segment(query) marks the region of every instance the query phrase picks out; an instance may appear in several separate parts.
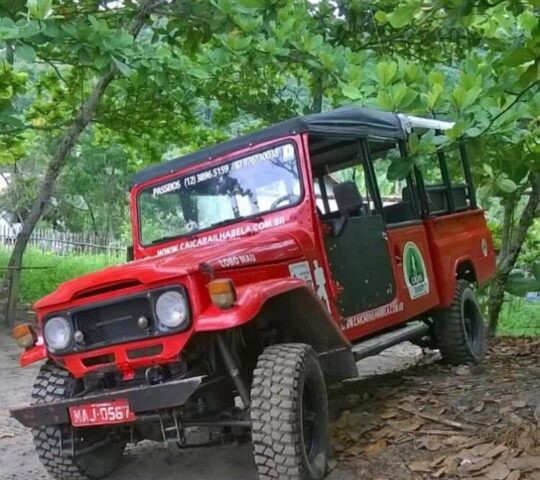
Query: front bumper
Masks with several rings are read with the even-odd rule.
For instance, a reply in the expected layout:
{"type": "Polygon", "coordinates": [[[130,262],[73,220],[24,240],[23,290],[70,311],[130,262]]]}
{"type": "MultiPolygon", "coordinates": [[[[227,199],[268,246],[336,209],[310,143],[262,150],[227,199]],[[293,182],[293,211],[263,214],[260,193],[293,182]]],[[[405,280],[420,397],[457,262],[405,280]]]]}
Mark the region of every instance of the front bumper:
{"type": "Polygon", "coordinates": [[[26,427],[35,427],[70,423],[68,407],[89,403],[110,402],[120,398],[128,400],[131,409],[135,414],[180,406],[184,404],[200,385],[204,377],[200,376],[186,379],[174,380],[154,385],[142,385],[135,387],[113,390],[103,393],[69,399],[58,402],[40,404],[11,409],[9,414],[26,427]]]}

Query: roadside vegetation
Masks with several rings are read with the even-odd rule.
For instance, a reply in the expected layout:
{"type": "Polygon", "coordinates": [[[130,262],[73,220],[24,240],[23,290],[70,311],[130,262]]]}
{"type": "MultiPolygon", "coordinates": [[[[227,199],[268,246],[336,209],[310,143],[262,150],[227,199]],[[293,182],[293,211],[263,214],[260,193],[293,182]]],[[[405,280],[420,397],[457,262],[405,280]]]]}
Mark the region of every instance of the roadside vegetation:
{"type": "MultiPolygon", "coordinates": [[[[25,301],[45,289],[24,286],[36,275],[54,274],[20,269],[28,260],[23,260],[30,235],[37,226],[62,231],[102,233],[129,242],[127,190],[131,174],[141,168],[283,119],[348,104],[360,105],[456,121],[456,127],[444,135],[412,140],[409,160],[393,162],[388,188],[402,180],[415,162],[429,174],[425,160],[439,147],[451,152],[461,142],[469,151],[481,206],[485,207],[498,239],[498,273],[486,295],[485,305],[491,333],[496,333],[498,320],[506,313],[505,296],[518,283],[520,290],[537,288],[540,238],[537,219],[540,199],[539,120],[540,97],[539,22],[536,1],[424,1],[416,0],[359,2],[355,0],[332,1],[194,0],[189,2],[143,1],[138,2],[38,0],[17,0],[0,4],[0,173],[7,186],[0,196],[0,214],[22,227],[5,270],[4,286],[13,285],[11,309],[19,298],[25,301]]],[[[58,266],[58,281],[87,264],[81,260],[74,269],[58,266]]]]}
{"type": "MultiPolygon", "coordinates": [[[[94,271],[122,262],[125,258],[108,255],[67,255],[63,256],[52,253],[46,253],[33,249],[28,249],[25,255],[23,264],[20,300],[23,305],[30,305],[54,290],[63,282],[94,271]]],[[[10,252],[0,249],[0,269],[6,268],[10,252]]]]}

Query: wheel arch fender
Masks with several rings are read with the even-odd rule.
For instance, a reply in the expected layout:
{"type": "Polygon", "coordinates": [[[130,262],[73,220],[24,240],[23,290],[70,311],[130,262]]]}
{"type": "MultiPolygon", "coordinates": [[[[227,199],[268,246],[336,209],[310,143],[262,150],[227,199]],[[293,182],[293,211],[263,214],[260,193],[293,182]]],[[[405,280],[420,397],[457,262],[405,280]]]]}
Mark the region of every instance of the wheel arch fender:
{"type": "Polygon", "coordinates": [[[467,257],[456,260],[455,270],[456,280],[462,279],[467,281],[472,284],[476,284],[478,280],[477,275],[476,269],[475,265],[473,261],[470,257],[467,257]]]}
{"type": "Polygon", "coordinates": [[[287,342],[304,343],[312,346],[318,356],[326,376],[329,380],[336,381],[357,376],[357,371],[351,349],[351,345],[323,303],[305,281],[297,278],[281,278],[257,282],[237,289],[238,296],[237,301],[231,309],[220,309],[214,306],[209,307],[196,321],[197,332],[225,330],[250,324],[259,329],[269,322],[281,328],[287,342]]]}
{"type": "Polygon", "coordinates": [[[452,303],[456,286],[456,282],[459,280],[465,280],[472,284],[478,284],[477,269],[474,260],[469,256],[461,256],[463,257],[456,258],[453,264],[453,268],[451,274],[454,274],[441,286],[440,297],[440,303],[442,307],[447,307],[452,303]]]}

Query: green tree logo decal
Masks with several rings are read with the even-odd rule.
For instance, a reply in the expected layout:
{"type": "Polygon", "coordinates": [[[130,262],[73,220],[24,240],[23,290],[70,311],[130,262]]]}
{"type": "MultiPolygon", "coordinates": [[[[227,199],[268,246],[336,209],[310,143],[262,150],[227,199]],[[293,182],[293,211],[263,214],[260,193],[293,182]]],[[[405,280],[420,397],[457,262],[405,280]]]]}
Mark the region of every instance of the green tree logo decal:
{"type": "Polygon", "coordinates": [[[404,263],[403,261],[404,276],[411,298],[414,299],[426,294],[429,293],[429,284],[425,264],[422,255],[420,251],[414,242],[408,242],[404,248],[404,263]]]}

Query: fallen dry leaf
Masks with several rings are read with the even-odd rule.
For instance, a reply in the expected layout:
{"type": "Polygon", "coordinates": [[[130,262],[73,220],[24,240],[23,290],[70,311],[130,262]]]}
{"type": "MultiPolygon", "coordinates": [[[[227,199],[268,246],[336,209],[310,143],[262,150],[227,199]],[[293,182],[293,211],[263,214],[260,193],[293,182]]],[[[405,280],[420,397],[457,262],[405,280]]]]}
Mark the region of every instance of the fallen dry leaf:
{"type": "Polygon", "coordinates": [[[491,458],[495,458],[496,457],[502,453],[508,450],[508,448],[504,445],[497,445],[485,452],[485,455],[491,458]]]}
{"type": "Polygon", "coordinates": [[[465,436],[459,435],[454,435],[444,440],[445,445],[450,446],[461,446],[466,443],[469,439],[470,438],[465,436]]]}
{"type": "Polygon", "coordinates": [[[511,404],[514,408],[518,409],[519,408],[523,408],[527,406],[526,402],[522,400],[515,400],[511,402],[511,404]]]}
{"type": "Polygon", "coordinates": [[[481,470],[490,465],[494,461],[490,458],[485,457],[481,458],[464,459],[458,469],[458,474],[462,475],[463,474],[469,474],[473,472],[477,472],[481,470]]]}
{"type": "Polygon", "coordinates": [[[512,470],[519,470],[523,472],[529,472],[533,470],[540,470],[540,456],[523,456],[516,458],[511,458],[507,460],[507,466],[512,470]]]}
{"type": "Polygon", "coordinates": [[[512,472],[511,472],[509,476],[508,476],[506,480],[519,480],[521,476],[521,472],[519,471],[514,471],[512,472]]]}
{"type": "Polygon", "coordinates": [[[435,437],[431,436],[424,436],[416,439],[415,445],[419,448],[424,448],[430,451],[435,451],[439,450],[442,446],[441,441],[435,437]]]}
{"type": "Polygon", "coordinates": [[[380,416],[380,418],[386,420],[391,419],[397,417],[398,413],[394,410],[388,410],[390,411],[383,412],[380,416]]]}
{"type": "Polygon", "coordinates": [[[505,480],[510,473],[509,469],[502,461],[498,461],[490,466],[484,474],[491,480],[505,480]]]}
{"type": "Polygon", "coordinates": [[[417,430],[425,424],[420,418],[414,418],[411,420],[392,420],[388,421],[388,425],[396,430],[403,432],[412,432],[417,430]]]}
{"type": "Polygon", "coordinates": [[[471,411],[474,413],[479,413],[483,411],[485,407],[485,403],[486,402],[482,401],[471,411]]]}
{"type": "Polygon", "coordinates": [[[387,446],[387,442],[383,439],[381,439],[376,442],[369,445],[364,451],[364,452],[367,456],[372,457],[377,455],[383,451],[387,446]]]}
{"type": "Polygon", "coordinates": [[[428,461],[415,461],[408,465],[408,467],[411,471],[416,472],[429,473],[433,470],[432,469],[428,461]]]}

